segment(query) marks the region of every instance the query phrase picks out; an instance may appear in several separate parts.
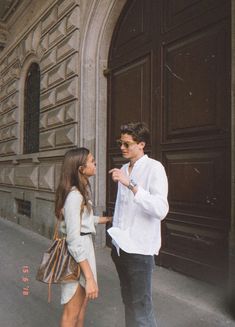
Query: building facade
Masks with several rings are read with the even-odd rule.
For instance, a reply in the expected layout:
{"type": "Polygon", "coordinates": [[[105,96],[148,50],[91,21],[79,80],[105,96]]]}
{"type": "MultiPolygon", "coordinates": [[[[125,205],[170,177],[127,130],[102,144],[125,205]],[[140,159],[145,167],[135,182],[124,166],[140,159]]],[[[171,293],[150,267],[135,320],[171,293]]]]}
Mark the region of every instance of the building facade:
{"type": "MultiPolygon", "coordinates": [[[[92,181],[94,209],[97,214],[112,210],[116,192],[107,175],[107,168],[123,163],[115,145],[119,124],[129,119],[143,119],[150,125],[151,143],[146,150],[150,155],[162,161],[168,173],[170,189],[170,212],[163,226],[163,246],[159,261],[163,265],[205,280],[216,279],[222,276],[234,286],[235,266],[234,166],[234,57],[235,1],[180,1],[174,5],[169,1],[103,0],[55,0],[45,1],[14,0],[2,2],[0,29],[0,215],[50,238],[54,224],[54,196],[64,153],[70,148],[76,146],[86,146],[94,153],[97,161],[97,175],[92,181]],[[215,276],[211,271],[219,271],[215,276]]],[[[104,246],[106,241],[105,229],[100,227],[96,237],[96,246],[104,246]]]]}

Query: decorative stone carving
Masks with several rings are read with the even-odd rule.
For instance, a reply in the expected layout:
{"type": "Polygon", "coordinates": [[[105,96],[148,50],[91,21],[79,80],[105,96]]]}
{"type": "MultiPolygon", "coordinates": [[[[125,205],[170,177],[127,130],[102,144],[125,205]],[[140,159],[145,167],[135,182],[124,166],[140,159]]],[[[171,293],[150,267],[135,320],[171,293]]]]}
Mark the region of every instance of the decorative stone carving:
{"type": "Polygon", "coordinates": [[[6,29],[5,25],[1,24],[0,27],[0,51],[4,49],[5,46],[7,41],[8,33],[6,29]]]}
{"type": "Polygon", "coordinates": [[[15,92],[16,92],[16,91],[18,88],[18,81],[16,80],[8,84],[7,89],[7,94],[9,94],[15,92]]]}
{"type": "Polygon", "coordinates": [[[39,46],[40,46],[40,51],[45,52],[48,50],[49,46],[49,36],[47,33],[42,39],[39,46]]]}
{"type": "Polygon", "coordinates": [[[25,40],[25,49],[26,53],[31,52],[32,48],[33,34],[32,30],[31,33],[30,32],[25,40]]]}
{"type": "Polygon", "coordinates": [[[16,141],[9,141],[5,143],[4,146],[4,154],[15,154],[17,149],[17,145],[16,141]]]}
{"type": "Polygon", "coordinates": [[[57,86],[56,95],[56,102],[59,102],[77,97],[77,80],[75,79],[71,80],[70,80],[64,83],[58,87],[57,86]]]}
{"type": "Polygon", "coordinates": [[[43,109],[53,106],[55,103],[55,91],[54,89],[42,95],[41,96],[40,104],[42,110],[43,109]]]}
{"type": "Polygon", "coordinates": [[[71,122],[76,120],[76,107],[75,102],[71,103],[70,103],[65,106],[65,122],[71,122]]]}
{"type": "Polygon", "coordinates": [[[75,125],[71,125],[73,126],[69,126],[56,130],[56,138],[55,142],[56,146],[62,146],[75,144],[75,129],[76,129],[75,125]]]}
{"type": "Polygon", "coordinates": [[[78,30],[76,30],[59,44],[57,48],[57,60],[59,60],[73,52],[77,50],[78,46],[79,39],[79,35],[78,30]]]}
{"type": "Polygon", "coordinates": [[[49,52],[45,55],[43,57],[40,64],[41,71],[43,71],[51,67],[56,64],[56,49],[54,48],[53,50],[49,52]]]}
{"type": "Polygon", "coordinates": [[[63,63],[58,65],[48,73],[48,85],[49,87],[62,81],[65,79],[65,63],[63,63]]]}
{"type": "Polygon", "coordinates": [[[33,32],[32,48],[35,52],[36,51],[39,45],[41,37],[41,23],[39,23],[33,32]]]}
{"type": "Polygon", "coordinates": [[[7,167],[3,170],[5,170],[4,175],[4,179],[3,183],[11,185],[14,185],[14,168],[7,167]]]}
{"type": "Polygon", "coordinates": [[[47,114],[49,113],[45,112],[47,113],[42,113],[40,116],[40,129],[45,129],[47,125],[47,114]]]}
{"type": "Polygon", "coordinates": [[[53,131],[48,131],[50,132],[46,132],[40,133],[40,148],[41,150],[53,148],[55,145],[55,132],[53,131]]]}
{"type": "Polygon", "coordinates": [[[15,110],[10,112],[5,115],[6,124],[8,124],[13,123],[17,121],[17,117],[18,109],[16,112],[16,108],[15,110]]]}
{"type": "Polygon", "coordinates": [[[51,190],[53,190],[54,186],[54,165],[52,164],[46,164],[39,167],[39,188],[51,190]]]}
{"type": "Polygon", "coordinates": [[[68,16],[67,20],[67,24],[66,29],[67,27],[67,33],[73,29],[80,25],[79,17],[80,13],[79,7],[78,6],[73,9],[73,10],[68,16]]]}
{"type": "Polygon", "coordinates": [[[63,38],[66,34],[66,20],[64,19],[52,29],[49,33],[49,45],[50,47],[57,42],[63,38]]]}
{"type": "Polygon", "coordinates": [[[38,167],[33,167],[29,165],[24,165],[22,164],[21,166],[17,166],[15,169],[15,185],[20,186],[32,187],[36,188],[38,185],[38,167]]]}
{"type": "Polygon", "coordinates": [[[44,19],[43,21],[42,19],[42,33],[44,33],[51,27],[56,23],[57,19],[57,9],[55,6],[48,14],[44,19]]]}
{"type": "Polygon", "coordinates": [[[59,107],[61,108],[52,111],[48,113],[47,118],[47,127],[51,127],[61,125],[64,121],[64,112],[63,107],[59,107]]]}
{"type": "Polygon", "coordinates": [[[41,92],[45,91],[47,89],[48,85],[48,75],[47,73],[41,76],[40,86],[41,92]]]}
{"type": "Polygon", "coordinates": [[[64,0],[58,7],[58,17],[60,17],[71,8],[72,8],[77,1],[75,0],[64,0]]]}
{"type": "Polygon", "coordinates": [[[67,60],[65,66],[65,72],[66,78],[71,77],[69,76],[73,75],[77,73],[78,62],[78,58],[76,53],[75,55],[74,55],[67,60]]]}

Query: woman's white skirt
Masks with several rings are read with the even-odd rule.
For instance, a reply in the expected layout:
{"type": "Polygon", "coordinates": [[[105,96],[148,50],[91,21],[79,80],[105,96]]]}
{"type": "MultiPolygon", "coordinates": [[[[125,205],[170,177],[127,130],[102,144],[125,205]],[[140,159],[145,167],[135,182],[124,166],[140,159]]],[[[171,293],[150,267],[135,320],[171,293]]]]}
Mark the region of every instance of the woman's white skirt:
{"type": "MultiPolygon", "coordinates": [[[[78,286],[78,282],[84,289],[86,283],[84,275],[82,270],[78,281],[70,282],[61,284],[61,304],[64,304],[70,301],[71,297],[72,298],[76,291],[78,286]]],[[[82,236],[83,237],[84,245],[86,252],[87,259],[89,263],[95,279],[97,283],[97,279],[96,264],[94,249],[93,243],[92,236],[91,234],[82,236]]]]}

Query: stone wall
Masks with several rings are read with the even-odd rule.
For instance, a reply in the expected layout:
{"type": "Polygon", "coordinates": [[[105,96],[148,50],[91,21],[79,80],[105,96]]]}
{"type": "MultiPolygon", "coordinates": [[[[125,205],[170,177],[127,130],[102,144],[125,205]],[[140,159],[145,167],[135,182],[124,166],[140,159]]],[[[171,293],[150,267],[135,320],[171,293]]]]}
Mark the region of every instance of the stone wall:
{"type": "MultiPolygon", "coordinates": [[[[40,1],[40,11],[33,13],[28,9],[22,19],[26,26],[18,19],[9,31],[10,34],[18,29],[17,38],[12,34],[6,48],[2,53],[0,60],[0,197],[0,210],[1,216],[6,217],[32,229],[48,237],[51,236],[54,219],[54,193],[60,171],[62,157],[68,148],[79,144],[79,80],[79,66],[78,61],[80,39],[79,35],[80,27],[80,8],[77,0],[62,0],[58,1],[40,1]],[[32,154],[23,154],[23,136],[24,86],[28,68],[32,62],[36,62],[40,65],[41,77],[40,112],[40,152],[32,154]],[[22,210],[19,210],[19,200],[30,202],[31,212],[29,216],[22,214],[22,210]]],[[[38,10],[38,1],[32,1],[30,5],[32,10],[34,4],[38,10]]]]}
{"type": "MultiPolygon", "coordinates": [[[[102,214],[105,209],[106,199],[106,149],[107,111],[107,80],[103,73],[107,67],[109,48],[116,23],[126,0],[24,0],[9,29],[8,42],[5,49],[0,55],[0,198],[0,215],[34,230],[48,237],[51,237],[54,221],[54,193],[57,183],[63,156],[69,147],[77,146],[87,146],[95,155],[97,162],[97,176],[91,180],[93,192],[93,203],[96,214],[102,214]],[[32,62],[38,62],[41,71],[40,138],[40,152],[32,154],[23,154],[23,136],[24,86],[28,68],[32,62]],[[19,213],[19,200],[27,201],[26,205],[31,205],[31,218],[19,213]]],[[[98,247],[105,246],[105,227],[99,225],[95,242],[98,247]]]]}

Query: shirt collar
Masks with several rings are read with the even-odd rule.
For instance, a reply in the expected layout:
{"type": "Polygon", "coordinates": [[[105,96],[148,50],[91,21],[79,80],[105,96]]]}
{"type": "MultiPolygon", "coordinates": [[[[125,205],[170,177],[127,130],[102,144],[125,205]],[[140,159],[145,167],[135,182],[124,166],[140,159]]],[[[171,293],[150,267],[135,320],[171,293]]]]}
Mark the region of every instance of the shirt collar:
{"type": "MultiPolygon", "coordinates": [[[[141,157],[134,163],[133,168],[136,167],[137,167],[145,161],[148,157],[148,155],[146,154],[141,157]]],[[[130,166],[130,163],[129,164],[130,166]]]]}

